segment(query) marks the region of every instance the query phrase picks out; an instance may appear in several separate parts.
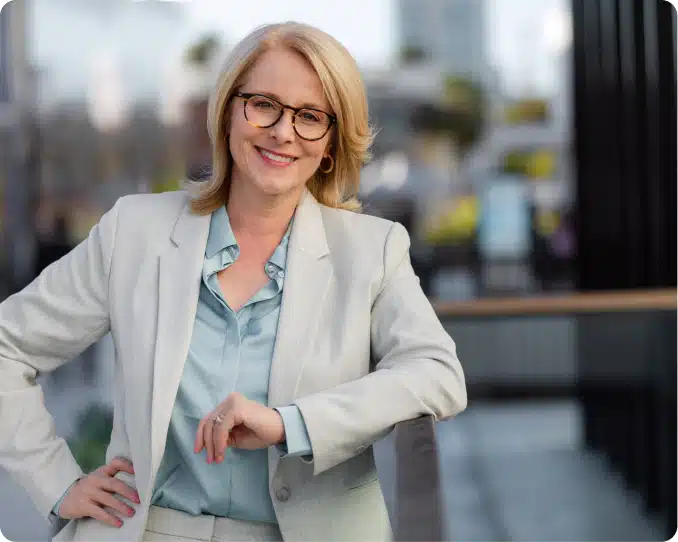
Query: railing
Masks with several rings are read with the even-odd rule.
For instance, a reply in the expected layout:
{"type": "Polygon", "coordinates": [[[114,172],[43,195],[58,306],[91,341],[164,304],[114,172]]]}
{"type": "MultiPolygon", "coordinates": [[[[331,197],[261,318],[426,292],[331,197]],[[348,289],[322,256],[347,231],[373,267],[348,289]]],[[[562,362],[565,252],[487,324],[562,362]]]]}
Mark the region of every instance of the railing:
{"type": "MultiPolygon", "coordinates": [[[[666,533],[670,539],[676,528],[676,289],[626,292],[590,293],[532,298],[479,300],[470,302],[434,303],[437,313],[456,342],[466,375],[470,407],[478,397],[567,395],[580,400],[584,417],[586,446],[604,452],[612,466],[623,474],[629,486],[641,494],[648,510],[658,513],[665,518],[666,533]]],[[[393,522],[395,540],[445,540],[444,511],[434,424],[429,417],[398,424],[395,433],[396,474],[393,522]]]]}
{"type": "Polygon", "coordinates": [[[484,317],[516,317],[536,315],[545,316],[556,316],[568,314],[577,314],[661,310],[677,310],[677,291],[673,289],[641,291],[590,293],[576,293],[569,295],[545,296],[530,298],[483,299],[461,302],[434,302],[433,304],[440,319],[484,317]]]}
{"type": "Polygon", "coordinates": [[[435,426],[432,417],[428,416],[397,424],[395,431],[395,452],[396,458],[394,518],[394,541],[437,541],[446,539],[444,525],[444,511],[437,443],[435,436],[435,426]]]}

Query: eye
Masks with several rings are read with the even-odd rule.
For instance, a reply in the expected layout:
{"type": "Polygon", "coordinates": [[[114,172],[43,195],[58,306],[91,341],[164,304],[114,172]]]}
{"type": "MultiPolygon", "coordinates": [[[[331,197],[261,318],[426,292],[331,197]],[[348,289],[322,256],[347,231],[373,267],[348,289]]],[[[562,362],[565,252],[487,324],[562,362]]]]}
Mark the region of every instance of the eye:
{"type": "Polygon", "coordinates": [[[254,97],[250,99],[250,105],[258,110],[267,111],[265,110],[277,109],[275,102],[269,99],[262,97],[254,97]]]}
{"type": "Polygon", "coordinates": [[[322,121],[322,116],[320,113],[310,110],[301,110],[298,115],[301,120],[308,123],[316,123],[322,121]]]}

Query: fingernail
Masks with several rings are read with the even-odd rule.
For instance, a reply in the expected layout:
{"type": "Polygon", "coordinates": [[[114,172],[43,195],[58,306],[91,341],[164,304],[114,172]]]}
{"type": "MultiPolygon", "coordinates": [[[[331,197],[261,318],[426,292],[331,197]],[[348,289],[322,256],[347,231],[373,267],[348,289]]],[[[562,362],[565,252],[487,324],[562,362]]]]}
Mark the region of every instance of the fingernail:
{"type": "Polygon", "coordinates": [[[117,527],[122,527],[123,523],[123,521],[119,519],[118,519],[116,523],[117,527]]]}
{"type": "Polygon", "coordinates": [[[209,457],[207,461],[209,463],[207,464],[211,464],[212,463],[212,459],[210,458],[209,457]]]}
{"type": "Polygon", "coordinates": [[[128,509],[127,513],[128,517],[130,517],[134,515],[135,514],[135,510],[130,508],[131,509],[128,509]]]}
{"type": "Polygon", "coordinates": [[[135,503],[140,504],[140,498],[138,494],[136,494],[133,499],[133,500],[135,503]]]}

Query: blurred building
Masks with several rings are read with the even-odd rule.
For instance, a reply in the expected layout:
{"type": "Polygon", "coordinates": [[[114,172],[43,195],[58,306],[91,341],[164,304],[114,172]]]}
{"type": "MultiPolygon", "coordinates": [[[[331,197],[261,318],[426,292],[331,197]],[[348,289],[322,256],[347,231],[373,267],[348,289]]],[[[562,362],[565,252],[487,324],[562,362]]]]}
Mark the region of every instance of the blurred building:
{"type": "Polygon", "coordinates": [[[486,0],[399,0],[398,4],[401,42],[401,55],[408,57],[422,57],[440,66],[449,73],[464,75],[478,81],[486,81],[489,71],[487,55],[486,17],[486,0]]]}
{"type": "MultiPolygon", "coordinates": [[[[0,12],[0,281],[6,290],[25,284],[31,277],[35,235],[32,214],[35,197],[35,146],[31,145],[31,134],[35,123],[32,108],[34,101],[34,82],[29,59],[29,50],[27,40],[27,7],[25,2],[13,2],[4,6],[0,12]]],[[[0,299],[3,293],[0,286],[0,299]]]]}
{"type": "Polygon", "coordinates": [[[0,203],[0,267],[4,273],[3,283],[12,291],[29,280],[49,260],[43,247],[71,245],[82,239],[105,210],[122,194],[172,188],[185,176],[186,106],[193,94],[203,92],[206,78],[201,67],[192,69],[185,56],[191,37],[185,17],[185,6],[179,3],[108,0],[24,0],[4,5],[0,19],[0,203]]]}
{"type": "Polygon", "coordinates": [[[28,31],[31,38],[31,62],[41,69],[40,98],[41,109],[55,107],[64,102],[86,102],[90,99],[92,80],[105,71],[119,80],[115,83],[121,87],[121,99],[131,102],[139,100],[157,102],[161,83],[165,81],[167,72],[181,55],[189,40],[188,31],[185,21],[185,7],[182,3],[149,1],[139,2],[115,0],[29,0],[28,5],[28,31]]]}

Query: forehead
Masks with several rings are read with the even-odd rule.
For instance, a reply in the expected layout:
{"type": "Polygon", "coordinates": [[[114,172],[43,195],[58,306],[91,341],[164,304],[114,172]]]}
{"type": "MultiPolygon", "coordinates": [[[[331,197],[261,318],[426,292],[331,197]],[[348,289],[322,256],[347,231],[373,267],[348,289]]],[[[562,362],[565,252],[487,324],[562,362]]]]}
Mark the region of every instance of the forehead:
{"type": "Polygon", "coordinates": [[[329,104],[327,100],[319,77],[311,64],[300,54],[288,48],[277,48],[264,52],[246,74],[243,83],[243,90],[250,92],[258,92],[273,95],[288,105],[297,106],[309,106],[313,105],[325,109],[329,109],[329,104]]]}

